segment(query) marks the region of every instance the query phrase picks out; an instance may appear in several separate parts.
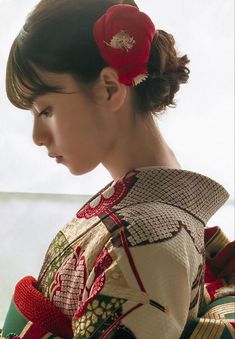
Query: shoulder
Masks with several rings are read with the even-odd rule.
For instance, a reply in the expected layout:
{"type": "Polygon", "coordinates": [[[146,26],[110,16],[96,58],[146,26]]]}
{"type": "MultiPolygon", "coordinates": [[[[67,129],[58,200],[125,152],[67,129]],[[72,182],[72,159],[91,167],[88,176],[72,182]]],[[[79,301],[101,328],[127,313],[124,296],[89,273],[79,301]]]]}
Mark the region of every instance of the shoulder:
{"type": "Polygon", "coordinates": [[[202,253],[204,249],[204,226],[202,222],[186,211],[170,204],[167,204],[159,202],[149,202],[145,203],[142,203],[129,206],[116,212],[124,228],[129,246],[138,246],[156,243],[165,243],[169,242],[173,243],[173,240],[184,241],[188,241],[195,249],[198,253],[202,253]]]}
{"type": "Polygon", "coordinates": [[[175,272],[187,272],[191,285],[196,278],[203,264],[204,256],[204,225],[196,218],[180,208],[160,202],[149,202],[129,206],[118,211],[114,215],[119,218],[120,228],[114,228],[111,237],[114,251],[119,258],[118,260],[121,264],[124,253],[133,256],[139,267],[151,266],[157,268],[158,273],[162,270],[164,271],[169,268],[175,272]]]}

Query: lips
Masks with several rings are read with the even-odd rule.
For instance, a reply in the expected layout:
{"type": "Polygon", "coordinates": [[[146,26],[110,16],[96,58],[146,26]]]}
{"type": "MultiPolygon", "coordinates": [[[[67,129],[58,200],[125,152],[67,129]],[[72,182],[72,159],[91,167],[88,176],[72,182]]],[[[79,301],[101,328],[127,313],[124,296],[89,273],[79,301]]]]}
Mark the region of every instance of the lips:
{"type": "Polygon", "coordinates": [[[63,157],[61,156],[57,156],[56,159],[57,163],[61,163],[63,157]]]}
{"type": "Polygon", "coordinates": [[[61,162],[63,157],[59,155],[55,154],[50,154],[49,152],[48,156],[52,158],[56,159],[56,162],[59,163],[61,162]]]}
{"type": "Polygon", "coordinates": [[[49,157],[54,158],[62,158],[62,156],[55,154],[48,154],[49,157]]]}

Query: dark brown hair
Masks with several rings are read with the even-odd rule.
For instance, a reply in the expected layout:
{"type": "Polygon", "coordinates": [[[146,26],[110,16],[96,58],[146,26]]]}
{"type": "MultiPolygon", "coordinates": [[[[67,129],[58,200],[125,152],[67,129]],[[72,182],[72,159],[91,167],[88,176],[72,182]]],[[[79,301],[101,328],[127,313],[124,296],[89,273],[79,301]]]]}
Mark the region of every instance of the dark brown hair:
{"type": "MultiPolygon", "coordinates": [[[[41,80],[34,67],[50,72],[70,74],[82,84],[89,85],[97,80],[102,69],[107,65],[101,56],[92,34],[92,29],[95,22],[111,5],[122,3],[130,4],[137,7],[134,1],[110,0],[42,0],[28,16],[25,24],[13,43],[8,59],[6,77],[6,89],[9,100],[18,108],[29,109],[37,96],[52,92],[62,92],[61,88],[48,86],[41,80]]],[[[181,84],[187,82],[190,70],[185,66],[189,61],[186,55],[179,57],[174,47],[175,43],[173,36],[162,30],[157,30],[153,43],[148,68],[149,78],[134,88],[136,106],[142,115],[164,111],[168,106],[175,107],[174,97],[181,84]]]]}

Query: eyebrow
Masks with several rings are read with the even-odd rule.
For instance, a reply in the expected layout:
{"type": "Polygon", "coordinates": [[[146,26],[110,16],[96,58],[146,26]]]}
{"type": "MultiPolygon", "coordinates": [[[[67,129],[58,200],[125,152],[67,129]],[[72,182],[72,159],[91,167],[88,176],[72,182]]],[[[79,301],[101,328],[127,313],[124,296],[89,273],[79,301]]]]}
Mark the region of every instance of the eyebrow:
{"type": "Polygon", "coordinates": [[[37,110],[36,109],[31,107],[29,111],[31,112],[31,114],[35,116],[40,114],[41,112],[37,110]]]}
{"type": "Polygon", "coordinates": [[[39,112],[32,108],[29,109],[29,110],[33,116],[34,115],[39,114],[39,112]]]}
{"type": "Polygon", "coordinates": [[[33,108],[33,105],[35,102],[37,100],[41,97],[45,96],[46,94],[42,95],[38,95],[35,97],[34,98],[34,99],[31,106],[29,110],[31,111],[31,113],[35,115],[36,114],[40,114],[40,111],[37,111],[36,108],[33,108]]]}

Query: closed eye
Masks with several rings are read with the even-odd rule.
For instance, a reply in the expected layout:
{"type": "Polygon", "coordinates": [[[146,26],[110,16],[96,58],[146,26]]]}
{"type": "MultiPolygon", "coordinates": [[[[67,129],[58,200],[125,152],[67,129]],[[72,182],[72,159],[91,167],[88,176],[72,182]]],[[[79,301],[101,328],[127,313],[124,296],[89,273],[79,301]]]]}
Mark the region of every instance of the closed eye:
{"type": "Polygon", "coordinates": [[[46,116],[46,117],[49,115],[49,111],[47,110],[42,111],[41,114],[40,112],[38,116],[40,117],[41,116],[46,116]]]}
{"type": "Polygon", "coordinates": [[[51,112],[51,107],[47,107],[47,108],[38,114],[38,117],[45,116],[43,117],[48,117],[51,112]]]}

